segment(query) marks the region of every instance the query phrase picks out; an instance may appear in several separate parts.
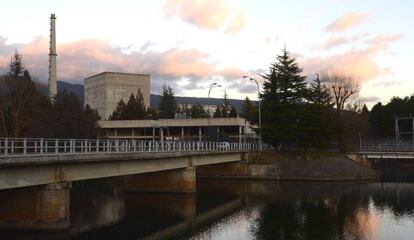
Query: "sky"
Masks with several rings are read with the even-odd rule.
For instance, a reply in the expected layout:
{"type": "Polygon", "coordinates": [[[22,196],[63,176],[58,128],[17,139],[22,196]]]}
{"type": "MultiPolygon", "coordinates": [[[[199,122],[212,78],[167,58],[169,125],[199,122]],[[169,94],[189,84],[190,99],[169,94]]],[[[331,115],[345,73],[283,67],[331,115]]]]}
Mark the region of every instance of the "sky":
{"type": "Polygon", "coordinates": [[[57,0],[0,0],[0,73],[7,71],[11,56],[16,50],[22,54],[25,66],[37,81],[46,82],[48,78],[49,18],[51,13],[56,14],[58,80],[82,84],[84,78],[105,71],[115,71],[151,74],[151,93],[159,93],[163,83],[172,86],[177,96],[207,97],[209,87],[214,81],[223,86],[212,91],[211,97],[222,97],[225,90],[230,98],[246,98],[257,99],[257,89],[254,83],[241,77],[248,74],[263,83],[258,73],[265,73],[284,47],[294,56],[310,82],[315,78],[315,74],[330,71],[342,72],[357,79],[361,85],[360,97],[370,106],[379,101],[386,103],[393,96],[403,97],[413,94],[414,82],[411,78],[414,32],[412,25],[414,21],[414,1],[408,0],[255,0],[117,0],[73,0],[69,1],[57,0]]]}

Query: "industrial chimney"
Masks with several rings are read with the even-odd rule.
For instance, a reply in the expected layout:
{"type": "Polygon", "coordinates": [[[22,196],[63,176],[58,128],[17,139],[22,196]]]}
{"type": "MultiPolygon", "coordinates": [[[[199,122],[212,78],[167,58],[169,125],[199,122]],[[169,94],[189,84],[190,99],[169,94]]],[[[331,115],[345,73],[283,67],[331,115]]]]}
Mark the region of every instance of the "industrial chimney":
{"type": "Polygon", "coordinates": [[[56,55],[57,57],[56,50],[56,41],[55,22],[55,18],[56,20],[55,14],[51,14],[50,20],[50,42],[49,63],[49,97],[52,98],[57,94],[57,79],[56,60],[56,55]]]}

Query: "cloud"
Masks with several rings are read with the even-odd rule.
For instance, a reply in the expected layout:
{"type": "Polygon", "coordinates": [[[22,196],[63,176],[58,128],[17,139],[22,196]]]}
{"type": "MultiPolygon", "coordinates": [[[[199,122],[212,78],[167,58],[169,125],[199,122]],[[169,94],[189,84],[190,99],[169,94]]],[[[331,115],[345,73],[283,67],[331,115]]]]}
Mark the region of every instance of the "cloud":
{"type": "Polygon", "coordinates": [[[337,19],[333,22],[327,25],[325,30],[327,31],[325,32],[340,32],[345,31],[358,25],[359,25],[365,21],[370,19],[372,17],[368,14],[366,13],[362,13],[350,12],[337,19]]]}
{"type": "Polygon", "coordinates": [[[367,103],[367,104],[380,102],[382,100],[379,97],[375,96],[369,96],[361,98],[361,100],[363,103],[367,103]]]}
{"type": "MultiPolygon", "coordinates": [[[[211,61],[208,53],[195,49],[187,49],[173,48],[163,51],[156,51],[146,47],[148,43],[143,46],[144,51],[132,51],[125,53],[124,49],[112,45],[108,42],[94,39],[87,39],[57,45],[58,56],[57,60],[58,78],[60,80],[71,82],[82,83],[84,78],[97,73],[105,71],[116,71],[140,73],[147,73],[152,75],[152,86],[154,91],[158,91],[161,84],[167,82],[175,88],[186,79],[189,86],[195,81],[199,81],[213,77],[219,77],[225,81],[231,81],[242,76],[244,72],[236,68],[219,68],[216,63],[211,61]]],[[[33,76],[41,81],[46,82],[48,75],[48,45],[49,43],[47,38],[36,38],[31,42],[20,45],[17,49],[23,56],[23,62],[33,76]]],[[[8,67],[10,57],[18,45],[8,45],[4,39],[0,38],[0,70],[3,69],[3,73],[8,67]]]]}
{"type": "Polygon", "coordinates": [[[177,17],[186,22],[203,29],[214,30],[224,28],[226,33],[236,33],[241,31],[246,26],[246,20],[245,16],[241,10],[237,5],[231,3],[227,0],[167,0],[163,8],[164,11],[167,17],[177,17]]]}
{"type": "Polygon", "coordinates": [[[389,75],[393,72],[389,69],[384,69],[379,66],[375,60],[377,56],[389,50],[391,43],[400,39],[402,36],[398,34],[393,35],[378,35],[370,39],[365,41],[367,45],[364,49],[352,49],[343,53],[331,55],[324,57],[308,58],[302,57],[298,57],[298,61],[300,62],[306,73],[311,75],[317,73],[332,71],[341,72],[352,76],[361,81],[366,81],[374,78],[380,75],[385,74],[389,75]]]}

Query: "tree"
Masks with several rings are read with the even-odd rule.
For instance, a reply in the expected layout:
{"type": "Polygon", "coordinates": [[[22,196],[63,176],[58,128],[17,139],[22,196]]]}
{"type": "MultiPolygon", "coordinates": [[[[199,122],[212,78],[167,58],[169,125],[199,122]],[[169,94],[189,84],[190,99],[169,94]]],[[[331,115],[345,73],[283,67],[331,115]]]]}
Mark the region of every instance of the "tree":
{"type": "Polygon", "coordinates": [[[246,119],[250,122],[253,123],[257,123],[258,121],[257,116],[258,112],[256,107],[253,104],[247,96],[242,106],[242,110],[241,111],[240,116],[246,119]]]}
{"type": "Polygon", "coordinates": [[[74,93],[65,90],[62,92],[57,94],[54,99],[54,117],[53,121],[54,123],[53,127],[54,131],[53,133],[53,137],[60,138],[83,138],[84,134],[83,111],[82,105],[77,97],[74,93]]]}
{"type": "Polygon", "coordinates": [[[208,115],[203,106],[199,103],[192,105],[190,109],[190,116],[192,119],[201,118],[207,118],[208,116],[208,115]]]}
{"type": "MultiPolygon", "coordinates": [[[[120,119],[121,120],[133,120],[138,119],[139,109],[139,105],[134,95],[132,93],[125,109],[122,113],[120,119]]],[[[144,117],[145,116],[142,116],[142,120],[144,117]]]]}
{"type": "Polygon", "coordinates": [[[357,81],[353,77],[343,74],[332,72],[324,75],[323,80],[329,90],[334,101],[334,105],[336,110],[336,118],[337,140],[339,147],[339,151],[344,151],[346,147],[345,142],[344,120],[341,115],[348,101],[352,96],[356,95],[359,91],[359,85],[357,81]]]}
{"type": "Polygon", "coordinates": [[[266,79],[262,96],[261,94],[263,107],[262,122],[262,136],[265,141],[271,144],[275,147],[281,146],[284,148],[297,144],[300,137],[302,137],[303,124],[301,115],[303,111],[303,108],[308,96],[308,91],[305,80],[306,76],[301,75],[303,70],[297,65],[295,58],[291,57],[287,50],[283,48],[282,54],[277,56],[276,61],[270,65],[270,69],[268,73],[262,76],[266,79]]]}
{"type": "Polygon", "coordinates": [[[166,85],[163,85],[162,89],[161,98],[159,106],[159,117],[162,119],[171,119],[175,118],[175,114],[176,112],[177,106],[173,91],[171,87],[166,85]]]}
{"type": "Polygon", "coordinates": [[[229,115],[230,118],[234,118],[238,117],[238,114],[236,108],[233,106],[232,105],[229,115]]]}
{"type": "Polygon", "coordinates": [[[82,118],[84,132],[83,130],[83,137],[86,138],[90,138],[88,139],[96,138],[97,136],[97,129],[98,125],[97,123],[100,119],[100,117],[95,109],[93,109],[87,104],[84,109],[82,118]]]}
{"type": "Polygon", "coordinates": [[[306,76],[302,76],[303,69],[299,67],[296,62],[295,58],[291,57],[285,47],[282,51],[282,55],[278,55],[275,63],[271,64],[269,73],[262,76],[267,80],[264,84],[264,96],[266,100],[270,98],[277,103],[302,103],[307,99],[307,95],[306,76]]]}
{"type": "Polygon", "coordinates": [[[112,114],[110,115],[109,120],[120,120],[122,114],[126,108],[126,105],[122,98],[121,98],[112,114]]]}
{"type": "Polygon", "coordinates": [[[155,109],[151,108],[148,108],[145,115],[145,119],[156,120],[160,119],[159,118],[158,113],[155,109]]]}
{"type": "Polygon", "coordinates": [[[16,51],[11,59],[9,73],[4,77],[2,85],[5,87],[0,93],[1,97],[0,102],[1,106],[0,115],[0,132],[2,136],[17,137],[22,137],[30,130],[30,126],[34,118],[36,104],[40,95],[37,91],[35,86],[28,71],[24,69],[21,55],[16,51]]]}
{"type": "Polygon", "coordinates": [[[332,99],[332,97],[328,88],[325,83],[323,83],[319,76],[319,74],[316,74],[317,77],[314,81],[310,83],[309,100],[310,103],[321,105],[330,107],[333,106],[332,99]]]}
{"type": "Polygon", "coordinates": [[[217,104],[216,109],[213,115],[213,118],[220,118],[224,117],[221,108],[222,110],[222,105],[218,105],[217,104]]]}
{"type": "Polygon", "coordinates": [[[232,106],[229,100],[228,101],[228,96],[225,90],[223,98],[223,103],[221,111],[221,116],[225,118],[226,118],[230,117],[230,113],[232,106]]]}

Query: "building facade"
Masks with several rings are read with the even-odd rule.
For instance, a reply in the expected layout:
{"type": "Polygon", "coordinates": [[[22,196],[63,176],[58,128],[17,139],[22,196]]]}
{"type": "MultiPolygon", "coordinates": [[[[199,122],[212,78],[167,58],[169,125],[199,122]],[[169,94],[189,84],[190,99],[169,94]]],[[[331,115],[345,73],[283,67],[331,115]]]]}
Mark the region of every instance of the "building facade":
{"type": "Polygon", "coordinates": [[[149,140],[163,140],[172,141],[176,140],[185,141],[213,141],[236,142],[257,142],[257,135],[254,133],[253,128],[247,120],[243,118],[201,118],[199,119],[170,119],[148,120],[133,120],[99,121],[99,138],[126,139],[149,140]]]}
{"type": "Polygon", "coordinates": [[[148,108],[150,104],[150,75],[144,74],[121,73],[113,72],[103,72],[89,77],[84,80],[84,91],[85,105],[87,104],[92,108],[97,110],[102,119],[108,119],[116,107],[117,103],[122,99],[127,103],[131,95],[132,94],[137,95],[138,89],[140,89],[144,99],[144,105],[148,108]]]}

